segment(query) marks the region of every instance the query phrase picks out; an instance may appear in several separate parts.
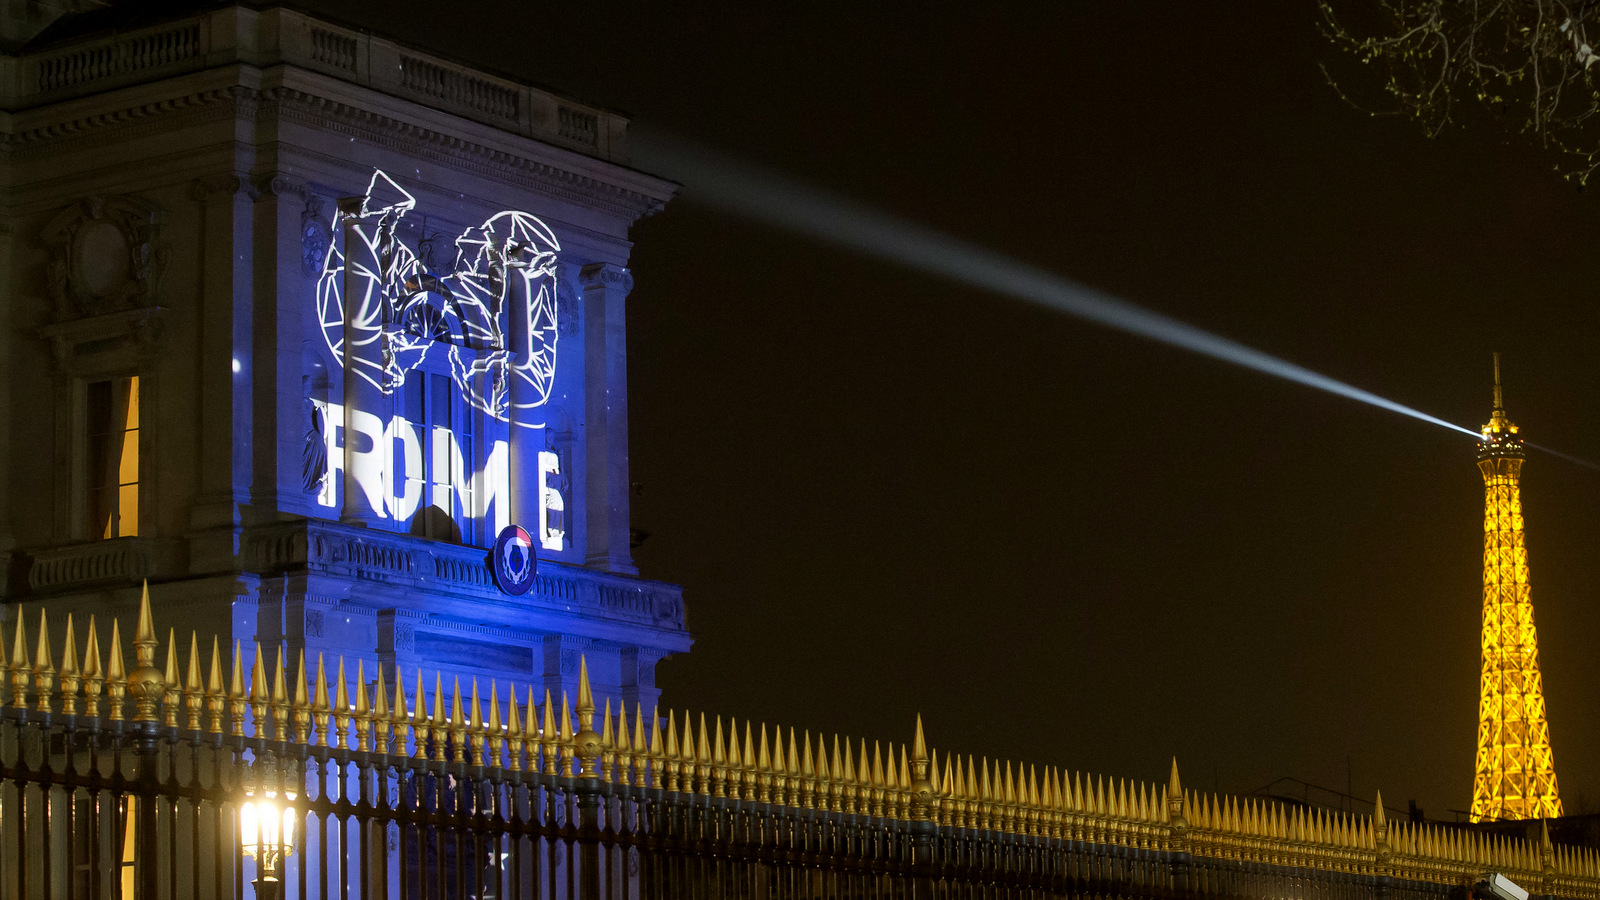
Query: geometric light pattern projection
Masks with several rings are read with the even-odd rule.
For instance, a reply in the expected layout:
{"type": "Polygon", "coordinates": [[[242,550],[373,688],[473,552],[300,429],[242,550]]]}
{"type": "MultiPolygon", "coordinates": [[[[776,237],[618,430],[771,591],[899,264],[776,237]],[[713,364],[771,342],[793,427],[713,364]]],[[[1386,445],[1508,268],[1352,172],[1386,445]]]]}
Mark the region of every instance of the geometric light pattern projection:
{"type": "Polygon", "coordinates": [[[1520,472],[1524,457],[1524,441],[1503,410],[1498,353],[1495,360],[1494,408],[1490,422],[1483,427],[1477,462],[1485,483],[1483,598],[1481,649],[1480,715],[1471,820],[1528,819],[1562,816],[1539,664],[1520,489],[1520,472]]]}
{"type": "Polygon", "coordinates": [[[358,292],[352,334],[345,335],[345,252],[331,240],[315,292],[322,335],[341,368],[347,343],[377,351],[355,353],[354,372],[388,395],[399,389],[430,353],[446,353],[454,383],[468,404],[498,419],[533,428],[543,424],[522,413],[548,402],[555,371],[557,332],[557,255],[561,249],[552,231],[540,219],[520,211],[502,211],[455,239],[453,261],[446,270],[432,271],[418,253],[400,239],[398,224],[416,206],[416,199],[380,170],[375,170],[358,210],[336,211],[333,227],[338,231],[344,214],[354,218],[345,238],[357,240],[352,265],[358,292]]]}

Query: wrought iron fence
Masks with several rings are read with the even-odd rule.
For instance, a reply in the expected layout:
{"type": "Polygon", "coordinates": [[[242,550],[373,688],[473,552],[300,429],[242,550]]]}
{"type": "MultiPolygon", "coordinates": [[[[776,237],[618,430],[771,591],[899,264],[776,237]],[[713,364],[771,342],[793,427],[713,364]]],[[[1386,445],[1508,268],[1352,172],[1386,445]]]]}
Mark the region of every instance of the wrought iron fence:
{"type": "Polygon", "coordinates": [[[141,607],[133,670],[126,670],[116,624],[104,659],[93,623],[81,654],[70,621],[58,669],[42,617],[33,652],[19,623],[0,696],[0,898],[481,898],[1140,897],[1293,897],[1317,900],[1440,900],[1460,896],[1484,869],[1495,868],[1546,895],[1600,899],[1600,864],[1592,852],[1384,821],[1381,797],[1374,817],[1350,816],[1184,791],[1174,770],[1166,784],[1128,784],[946,755],[942,765],[917,728],[909,745],[887,747],[744,726],[625,711],[596,714],[585,667],[576,700],[488,690],[416,678],[411,693],[358,661],[352,681],[341,658],[330,674],[323,662],[268,666],[258,646],[248,680],[237,645],[228,666],[216,640],[204,669],[196,639],[182,668],[176,639],[169,636],[162,670],[147,599],[141,607]]]}

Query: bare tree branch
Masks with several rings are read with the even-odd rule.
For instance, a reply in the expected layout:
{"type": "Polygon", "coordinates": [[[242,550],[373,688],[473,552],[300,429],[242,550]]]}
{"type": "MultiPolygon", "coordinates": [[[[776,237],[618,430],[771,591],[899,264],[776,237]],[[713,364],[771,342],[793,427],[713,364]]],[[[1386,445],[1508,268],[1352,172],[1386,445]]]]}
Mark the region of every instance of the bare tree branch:
{"type": "Polygon", "coordinates": [[[1381,72],[1380,103],[1360,103],[1323,67],[1325,76],[1345,101],[1372,114],[1400,115],[1414,120],[1432,138],[1455,122],[1456,100],[1464,98],[1521,120],[1519,129],[1558,155],[1557,170],[1582,184],[1600,168],[1600,67],[1600,51],[1588,41],[1591,26],[1600,36],[1600,0],[1341,0],[1345,3],[1371,2],[1388,26],[1376,34],[1358,35],[1335,13],[1335,0],[1319,0],[1322,32],[1334,45],[1381,72]]]}

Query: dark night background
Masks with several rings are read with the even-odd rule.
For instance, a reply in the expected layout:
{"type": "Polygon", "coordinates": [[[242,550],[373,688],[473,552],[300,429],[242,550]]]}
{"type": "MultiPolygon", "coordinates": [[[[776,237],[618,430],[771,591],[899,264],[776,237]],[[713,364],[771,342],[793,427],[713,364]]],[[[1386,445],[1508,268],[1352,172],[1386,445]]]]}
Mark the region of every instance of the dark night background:
{"type": "MultiPolygon", "coordinates": [[[[692,182],[664,212],[637,226],[629,323],[635,525],[651,535],[636,555],[644,575],[685,585],[696,649],[659,669],[669,705],[899,742],[920,710],[937,747],[1156,780],[1176,754],[1188,785],[1244,792],[1283,775],[1423,805],[1433,817],[1469,804],[1477,711],[1482,492],[1470,438],[820,245],[697,206],[692,182]]],[[[1599,458],[1596,278],[1600,199],[1551,174],[1552,159],[1501,129],[1456,130],[1433,142],[1403,121],[1371,118],[1337,99],[1316,65],[1345,63],[1318,34],[1310,1],[1070,3],[1023,6],[642,6],[322,0],[315,9],[632,114],[635,127],[695,141],[1055,271],[1472,428],[1489,415],[1491,350],[1506,353],[1507,408],[1532,441],[1599,458]]],[[[1600,473],[1535,453],[1524,476],[1533,585],[1557,769],[1568,812],[1600,810],[1600,658],[1596,653],[1600,473]]]]}

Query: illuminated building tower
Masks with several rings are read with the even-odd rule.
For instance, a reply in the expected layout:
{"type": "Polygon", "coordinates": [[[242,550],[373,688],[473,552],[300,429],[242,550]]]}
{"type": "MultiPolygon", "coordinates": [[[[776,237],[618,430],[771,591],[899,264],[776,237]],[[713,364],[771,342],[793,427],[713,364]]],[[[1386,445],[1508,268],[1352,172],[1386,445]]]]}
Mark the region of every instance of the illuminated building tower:
{"type": "MultiPolygon", "coordinates": [[[[629,166],[627,119],[605,109],[278,4],[192,0],[0,0],[0,602],[8,619],[20,603],[56,618],[118,615],[127,633],[146,579],[158,614],[178,628],[260,643],[289,661],[344,655],[387,677],[438,667],[450,678],[575,694],[583,658],[598,702],[655,703],[657,662],[691,647],[680,588],[639,576],[631,555],[626,323],[632,223],[664,206],[677,186],[629,166]]],[[[552,39],[534,15],[506,11],[532,53],[552,39]]]]}
{"type": "Polygon", "coordinates": [[[1486,485],[1481,696],[1472,821],[1560,817],[1561,813],[1540,672],[1530,591],[1519,478],[1524,457],[1523,440],[1504,412],[1498,358],[1495,353],[1494,406],[1490,422],[1483,427],[1477,461],[1486,485]]]}

